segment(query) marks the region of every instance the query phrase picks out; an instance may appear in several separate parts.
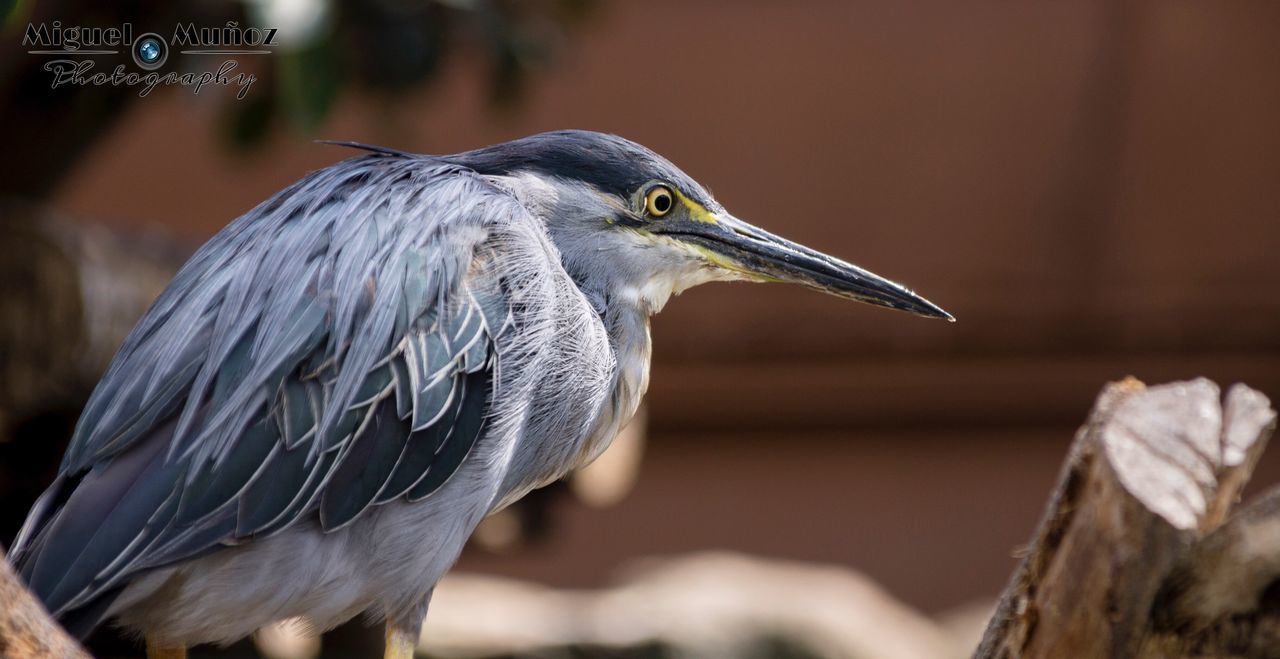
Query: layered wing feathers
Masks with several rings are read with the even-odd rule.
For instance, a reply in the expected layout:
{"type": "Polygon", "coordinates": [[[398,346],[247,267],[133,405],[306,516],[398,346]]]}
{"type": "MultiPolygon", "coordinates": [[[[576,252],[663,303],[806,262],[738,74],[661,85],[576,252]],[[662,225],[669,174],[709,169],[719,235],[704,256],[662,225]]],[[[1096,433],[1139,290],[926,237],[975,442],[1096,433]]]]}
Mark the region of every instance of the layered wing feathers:
{"type": "Polygon", "coordinates": [[[200,250],[180,272],[126,341],[87,405],[56,482],[33,513],[13,552],[28,583],[55,614],[86,606],[134,573],[273,532],[311,514],[328,531],[349,523],[370,507],[403,497],[416,501],[438,490],[460,466],[483,431],[498,368],[498,340],[512,324],[513,312],[503,282],[483,267],[481,245],[496,226],[526,219],[524,208],[469,171],[433,159],[382,155],[357,158],[313,174],[237,220],[200,250]]]}

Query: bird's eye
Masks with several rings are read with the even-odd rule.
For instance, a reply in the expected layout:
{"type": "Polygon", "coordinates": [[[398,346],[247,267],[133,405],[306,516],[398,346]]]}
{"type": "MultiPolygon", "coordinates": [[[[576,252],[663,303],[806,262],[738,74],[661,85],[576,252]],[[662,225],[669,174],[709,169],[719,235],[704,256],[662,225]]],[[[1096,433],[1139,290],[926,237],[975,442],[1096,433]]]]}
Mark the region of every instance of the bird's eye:
{"type": "Polygon", "coordinates": [[[652,187],[646,194],[645,199],[645,209],[648,214],[653,217],[662,217],[672,210],[674,203],[674,198],[670,189],[665,186],[660,185],[652,187]]]}

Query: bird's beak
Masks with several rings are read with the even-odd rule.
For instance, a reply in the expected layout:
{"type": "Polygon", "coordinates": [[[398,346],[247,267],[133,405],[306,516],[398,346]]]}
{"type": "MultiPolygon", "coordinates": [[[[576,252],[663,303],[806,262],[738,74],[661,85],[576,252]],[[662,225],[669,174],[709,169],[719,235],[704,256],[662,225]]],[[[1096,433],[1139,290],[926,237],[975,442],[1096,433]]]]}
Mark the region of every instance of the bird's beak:
{"type": "Polygon", "coordinates": [[[757,279],[795,283],[841,297],[908,312],[922,316],[954,321],[954,316],[905,287],[859,267],[774,235],[731,216],[707,213],[698,219],[678,220],[654,227],[654,232],[692,245],[718,265],[757,279]]]}

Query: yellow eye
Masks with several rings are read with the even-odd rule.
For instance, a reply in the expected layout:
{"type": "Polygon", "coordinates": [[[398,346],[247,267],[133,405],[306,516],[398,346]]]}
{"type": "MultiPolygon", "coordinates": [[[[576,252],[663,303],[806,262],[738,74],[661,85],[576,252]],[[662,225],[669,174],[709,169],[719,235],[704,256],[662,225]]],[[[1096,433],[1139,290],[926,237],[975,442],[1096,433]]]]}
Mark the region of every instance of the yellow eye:
{"type": "Polygon", "coordinates": [[[648,214],[653,217],[661,217],[669,213],[672,209],[674,205],[674,197],[670,189],[665,186],[659,185],[653,187],[646,193],[645,200],[645,209],[648,214]]]}

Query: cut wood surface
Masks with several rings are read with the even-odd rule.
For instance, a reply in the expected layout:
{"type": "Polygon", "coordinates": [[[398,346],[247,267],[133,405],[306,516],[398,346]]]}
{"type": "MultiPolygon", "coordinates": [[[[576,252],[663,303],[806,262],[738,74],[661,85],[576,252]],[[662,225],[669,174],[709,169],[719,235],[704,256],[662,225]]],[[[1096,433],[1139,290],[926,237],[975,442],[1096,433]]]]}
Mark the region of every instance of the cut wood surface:
{"type": "Polygon", "coordinates": [[[1109,386],[1099,398],[1090,419],[1079,432],[1035,537],[999,604],[975,657],[982,659],[1038,657],[1280,657],[1279,597],[1274,586],[1280,567],[1280,492],[1230,515],[1276,421],[1267,397],[1243,385],[1233,385],[1223,402],[1216,384],[1203,379],[1148,388],[1132,378],[1109,386]]]}

